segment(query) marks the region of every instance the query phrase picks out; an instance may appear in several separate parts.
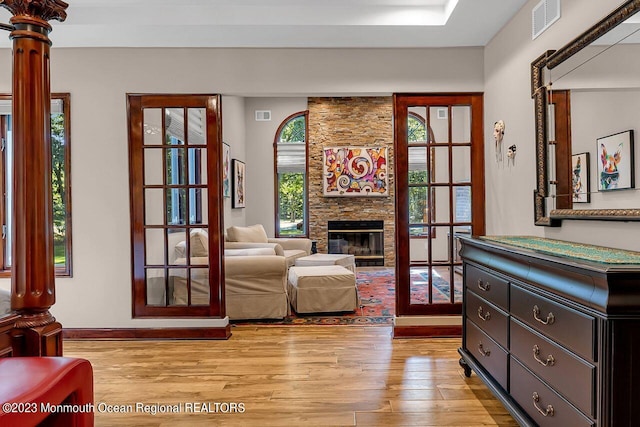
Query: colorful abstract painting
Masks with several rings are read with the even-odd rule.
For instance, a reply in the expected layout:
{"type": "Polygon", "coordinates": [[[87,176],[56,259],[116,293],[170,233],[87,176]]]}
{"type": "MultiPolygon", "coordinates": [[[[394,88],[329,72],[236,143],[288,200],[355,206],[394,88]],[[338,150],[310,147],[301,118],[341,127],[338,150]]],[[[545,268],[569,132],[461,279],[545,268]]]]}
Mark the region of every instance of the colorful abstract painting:
{"type": "Polygon", "coordinates": [[[629,188],[634,188],[634,161],[633,130],[630,130],[597,139],[598,167],[598,191],[605,191],[629,188]]]}
{"type": "Polygon", "coordinates": [[[372,197],[389,195],[388,185],[387,162],[387,147],[324,147],[323,152],[323,196],[361,196],[372,197]]]}

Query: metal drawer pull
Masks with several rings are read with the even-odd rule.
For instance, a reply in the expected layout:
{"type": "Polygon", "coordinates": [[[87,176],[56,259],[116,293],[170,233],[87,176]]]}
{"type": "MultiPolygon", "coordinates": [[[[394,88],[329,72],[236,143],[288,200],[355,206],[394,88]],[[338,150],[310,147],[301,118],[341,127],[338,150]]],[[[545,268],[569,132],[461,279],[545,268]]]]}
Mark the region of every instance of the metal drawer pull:
{"type": "Polygon", "coordinates": [[[491,316],[490,312],[487,311],[485,314],[483,311],[483,307],[481,306],[480,305],[477,311],[478,312],[478,316],[481,320],[486,321],[490,320],[491,316]]]}
{"type": "Polygon", "coordinates": [[[479,343],[478,348],[478,350],[482,356],[487,357],[489,357],[491,353],[491,351],[489,350],[484,350],[483,345],[482,343],[479,343]]]}
{"type": "Polygon", "coordinates": [[[490,283],[488,282],[485,283],[481,280],[483,279],[478,279],[477,286],[478,284],[478,288],[484,291],[489,291],[490,289],[490,283]]]}
{"type": "Polygon", "coordinates": [[[533,315],[535,320],[545,325],[549,325],[554,323],[555,319],[555,318],[552,312],[550,312],[547,316],[546,321],[541,319],[539,316],[540,314],[540,310],[538,306],[534,304],[533,311],[533,315]]]}
{"type": "Polygon", "coordinates": [[[537,392],[534,392],[532,397],[533,401],[533,403],[538,412],[544,416],[545,417],[550,416],[554,416],[554,409],[552,405],[547,405],[546,410],[544,410],[538,406],[538,401],[539,403],[540,398],[537,392]]]}
{"type": "Polygon", "coordinates": [[[555,363],[555,359],[552,355],[548,355],[546,359],[546,361],[541,360],[539,356],[540,352],[540,349],[537,344],[534,344],[533,349],[533,355],[536,361],[539,363],[544,366],[553,366],[555,363]]]}

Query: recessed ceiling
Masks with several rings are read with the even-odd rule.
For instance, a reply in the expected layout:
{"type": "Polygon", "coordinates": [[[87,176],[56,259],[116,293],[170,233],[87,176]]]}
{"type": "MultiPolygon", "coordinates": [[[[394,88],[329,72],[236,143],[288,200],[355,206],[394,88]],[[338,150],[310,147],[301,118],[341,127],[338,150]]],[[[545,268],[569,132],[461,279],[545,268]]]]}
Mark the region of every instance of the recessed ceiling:
{"type": "MultiPolygon", "coordinates": [[[[69,5],[66,22],[51,21],[53,30],[50,36],[55,47],[263,47],[281,48],[300,47],[325,48],[362,47],[429,47],[484,46],[527,1],[525,0],[256,0],[67,0],[69,5]]],[[[5,9],[0,9],[0,22],[8,23],[11,14],[5,9]]],[[[0,47],[10,47],[7,33],[0,33],[0,47]]]]}

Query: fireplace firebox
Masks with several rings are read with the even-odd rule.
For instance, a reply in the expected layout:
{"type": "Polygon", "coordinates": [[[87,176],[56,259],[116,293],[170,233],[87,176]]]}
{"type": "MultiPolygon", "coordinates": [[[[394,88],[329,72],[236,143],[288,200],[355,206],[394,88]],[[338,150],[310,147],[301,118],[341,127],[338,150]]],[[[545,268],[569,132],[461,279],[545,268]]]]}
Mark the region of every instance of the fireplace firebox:
{"type": "Polygon", "coordinates": [[[357,266],[384,266],[384,222],[381,220],[347,220],[343,221],[328,221],[328,252],[332,254],[349,254],[354,255],[357,266]]]}

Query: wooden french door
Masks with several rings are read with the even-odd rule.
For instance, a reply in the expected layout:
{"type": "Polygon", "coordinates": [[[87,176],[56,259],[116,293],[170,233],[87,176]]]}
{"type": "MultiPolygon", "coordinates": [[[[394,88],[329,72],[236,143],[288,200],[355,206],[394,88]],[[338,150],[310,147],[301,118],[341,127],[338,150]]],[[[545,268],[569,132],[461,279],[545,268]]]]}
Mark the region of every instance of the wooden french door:
{"type": "Polygon", "coordinates": [[[485,226],[484,203],[483,99],[481,94],[446,94],[428,95],[396,94],[394,98],[394,140],[396,195],[396,315],[439,315],[460,314],[462,305],[462,277],[461,262],[457,254],[458,243],[455,234],[483,235],[485,226]]]}
{"type": "Polygon", "coordinates": [[[219,95],[142,95],[132,94],[127,97],[129,118],[129,140],[133,291],[133,317],[157,316],[170,317],[180,316],[225,317],[223,267],[223,232],[220,100],[219,95]]]}

